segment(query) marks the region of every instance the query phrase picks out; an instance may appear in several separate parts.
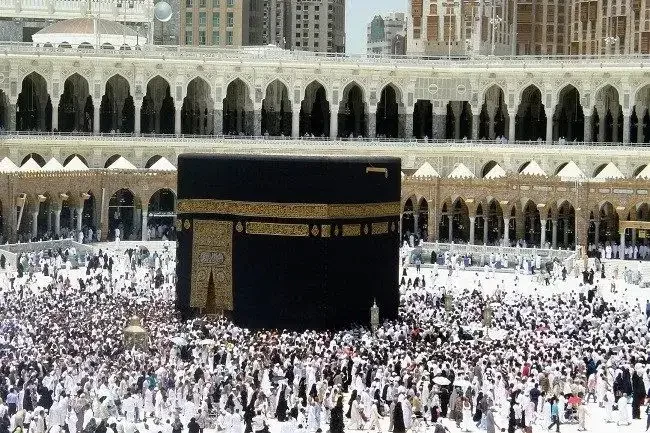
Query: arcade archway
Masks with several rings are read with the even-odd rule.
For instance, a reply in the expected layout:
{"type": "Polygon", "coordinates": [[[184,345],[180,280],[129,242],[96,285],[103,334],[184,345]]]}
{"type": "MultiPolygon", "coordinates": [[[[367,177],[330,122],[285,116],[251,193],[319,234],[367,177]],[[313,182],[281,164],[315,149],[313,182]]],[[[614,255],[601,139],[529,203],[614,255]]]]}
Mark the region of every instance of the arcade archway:
{"type": "Polygon", "coordinates": [[[263,135],[276,136],[291,136],[292,128],[292,106],[286,85],[279,80],[275,80],[267,86],[264,100],[262,102],[262,108],[261,131],[263,135]]]}
{"type": "Polygon", "coordinates": [[[544,141],[546,138],[546,124],[547,120],[544,106],[542,102],[542,97],[540,89],[533,85],[526,87],[522,94],[522,99],[517,111],[516,122],[516,139],[524,141],[533,141],[540,140],[544,141]]]}
{"type": "Polygon", "coordinates": [[[115,75],[107,81],[101,103],[100,108],[100,132],[105,133],[113,132],[130,133],[134,132],[135,110],[133,99],[130,93],[130,86],[127,80],[120,75],[115,75]]]}
{"type": "Polygon", "coordinates": [[[382,89],[380,99],[377,106],[376,121],[376,127],[377,137],[386,138],[396,138],[400,137],[400,129],[399,124],[401,99],[397,89],[392,84],[388,84],[382,89]]]}
{"type": "Polygon", "coordinates": [[[472,138],[472,109],[470,104],[465,101],[450,101],[447,105],[445,137],[447,139],[458,140],[466,138],[472,138]]]}
{"type": "Polygon", "coordinates": [[[144,96],[141,111],[141,132],[144,134],[173,134],[175,130],[175,105],[172,97],[169,83],[163,77],[157,76],[148,81],[146,95],[144,96]]]}
{"type": "Polygon", "coordinates": [[[452,202],[448,199],[443,205],[439,227],[439,235],[440,239],[447,242],[466,243],[469,241],[470,227],[469,210],[465,202],[462,198],[457,198],[452,202]]]}
{"type": "Polygon", "coordinates": [[[340,137],[363,137],[367,135],[366,108],[364,93],[360,86],[353,82],[347,85],[343,91],[343,97],[339,107],[338,116],[338,132],[340,137]]]}
{"type": "Polygon", "coordinates": [[[432,126],[433,128],[433,107],[431,101],[427,100],[417,100],[415,104],[413,118],[413,136],[418,139],[431,138],[440,138],[438,137],[433,137],[432,126]]]}
{"type": "Polygon", "coordinates": [[[596,137],[598,142],[622,142],[623,132],[623,117],[622,108],[620,104],[618,91],[612,85],[606,85],[596,93],[596,102],[594,110],[597,114],[598,123],[597,124],[598,128],[596,137]]]}
{"type": "Polygon", "coordinates": [[[136,199],[132,191],[128,189],[120,189],[113,194],[109,199],[108,214],[108,229],[107,238],[114,241],[118,236],[120,240],[136,239],[138,232],[138,216],[136,210],[136,199]]]}
{"type": "Polygon", "coordinates": [[[508,130],[507,126],[508,112],[504,98],[504,92],[500,87],[493,85],[485,92],[485,96],[480,115],[479,138],[493,140],[499,137],[504,137],[508,130]]]}
{"type": "Polygon", "coordinates": [[[80,74],[76,73],[66,79],[64,83],[64,90],[61,96],[58,108],[58,122],[59,130],[63,132],[71,132],[75,131],[82,132],[93,132],[94,110],[94,104],[89,92],[89,85],[87,80],[80,74]]]}
{"type": "Polygon", "coordinates": [[[211,90],[209,84],[201,78],[197,77],[188,83],[187,89],[187,93],[183,101],[181,117],[181,130],[182,134],[191,134],[202,135],[211,134],[214,128],[213,113],[214,104],[211,96],[211,90]]]}
{"type": "Polygon", "coordinates": [[[307,86],[305,93],[305,97],[301,103],[300,120],[300,136],[330,137],[330,106],[324,86],[317,81],[314,81],[307,86]]]}
{"type": "Polygon", "coordinates": [[[223,101],[223,135],[253,135],[253,106],[248,85],[240,79],[238,77],[228,85],[225,99],[223,101]]]}
{"type": "Polygon", "coordinates": [[[553,140],[556,141],[560,138],[570,141],[584,141],[584,115],[580,100],[580,95],[577,89],[573,85],[568,85],[561,90],[559,97],[559,101],[555,109],[553,120],[553,140]]]}
{"type": "Polygon", "coordinates": [[[19,131],[48,131],[52,130],[52,105],[50,97],[47,90],[47,84],[44,78],[38,73],[32,72],[23,79],[22,83],[21,92],[18,97],[16,108],[16,129],[19,131]]]}
{"type": "Polygon", "coordinates": [[[148,231],[148,239],[151,240],[157,239],[172,240],[175,238],[174,224],[175,214],[175,204],[176,198],[174,192],[169,189],[158,189],[151,197],[148,203],[147,215],[148,231]]]}

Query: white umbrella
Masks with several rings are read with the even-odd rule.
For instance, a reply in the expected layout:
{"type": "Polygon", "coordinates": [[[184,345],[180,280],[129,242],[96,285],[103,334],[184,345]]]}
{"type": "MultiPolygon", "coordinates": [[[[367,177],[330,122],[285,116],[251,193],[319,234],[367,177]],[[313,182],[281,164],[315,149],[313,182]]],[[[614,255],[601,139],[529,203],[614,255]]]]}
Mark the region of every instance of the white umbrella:
{"type": "Polygon", "coordinates": [[[450,384],[451,383],[450,380],[442,376],[438,376],[433,379],[433,381],[434,383],[441,386],[445,386],[450,384]]]}
{"type": "Polygon", "coordinates": [[[470,382],[464,379],[459,379],[454,381],[453,386],[458,387],[460,387],[464,389],[469,387],[471,384],[470,382]]]}
{"type": "Polygon", "coordinates": [[[180,346],[184,346],[188,344],[188,343],[184,338],[177,336],[175,337],[173,337],[169,340],[171,341],[175,344],[180,346]]]}
{"type": "Polygon", "coordinates": [[[199,342],[200,345],[214,345],[216,344],[215,340],[211,339],[204,339],[199,342]]]}

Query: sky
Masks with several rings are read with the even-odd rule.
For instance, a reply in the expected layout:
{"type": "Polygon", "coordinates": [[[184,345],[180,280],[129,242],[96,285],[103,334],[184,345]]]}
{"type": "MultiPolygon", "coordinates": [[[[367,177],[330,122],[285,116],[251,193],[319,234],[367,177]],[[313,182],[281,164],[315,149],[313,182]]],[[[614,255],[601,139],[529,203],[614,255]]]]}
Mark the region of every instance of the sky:
{"type": "Polygon", "coordinates": [[[348,54],[366,53],[366,28],[374,16],[378,14],[383,15],[390,12],[406,12],[407,6],[407,0],[346,0],[346,50],[348,54]]]}

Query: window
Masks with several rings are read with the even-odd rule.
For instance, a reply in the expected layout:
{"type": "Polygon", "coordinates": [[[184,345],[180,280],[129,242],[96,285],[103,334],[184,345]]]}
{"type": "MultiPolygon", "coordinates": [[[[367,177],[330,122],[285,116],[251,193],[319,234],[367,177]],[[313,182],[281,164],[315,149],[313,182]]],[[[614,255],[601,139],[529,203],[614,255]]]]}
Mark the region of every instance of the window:
{"type": "Polygon", "coordinates": [[[318,42],[314,42],[314,47],[317,48],[319,47],[319,43],[318,42]]]}
{"type": "Polygon", "coordinates": [[[296,34],[296,38],[299,38],[301,36],[300,32],[297,32],[296,34]]]}
{"type": "Polygon", "coordinates": [[[220,14],[217,12],[215,12],[214,14],[213,12],[212,23],[213,28],[219,28],[220,26],[220,14]]]}
{"type": "Polygon", "coordinates": [[[235,0],[227,0],[227,6],[229,7],[233,7],[235,3],[235,0]]]}
{"type": "Polygon", "coordinates": [[[316,22],[314,27],[315,29],[319,29],[319,24],[317,23],[316,22]]]}
{"type": "Polygon", "coordinates": [[[192,12],[186,12],[185,21],[186,26],[192,26],[193,24],[193,16],[192,12]]]}
{"type": "Polygon", "coordinates": [[[192,0],[186,0],[186,7],[192,7],[192,0]]]}
{"type": "Polygon", "coordinates": [[[319,33],[314,33],[314,38],[319,38],[319,33]]]}
{"type": "Polygon", "coordinates": [[[185,32],[185,42],[187,45],[191,45],[193,42],[193,34],[191,30],[189,30],[185,32]]]}
{"type": "Polygon", "coordinates": [[[233,27],[234,25],[234,15],[232,12],[228,12],[227,15],[227,26],[229,27],[233,27]]]}
{"type": "Polygon", "coordinates": [[[296,14],[296,20],[300,20],[301,19],[301,15],[300,14],[296,14]]]}
{"type": "Polygon", "coordinates": [[[229,31],[226,32],[226,41],[227,45],[233,45],[233,32],[229,30],[229,31]]]}
{"type": "Polygon", "coordinates": [[[199,7],[206,7],[206,1],[208,0],[199,0],[199,7]]]}
{"type": "Polygon", "coordinates": [[[199,31],[199,42],[198,40],[199,45],[205,45],[206,43],[206,33],[204,30],[200,30],[202,31],[199,31]]]}
{"type": "Polygon", "coordinates": [[[314,18],[315,20],[319,20],[320,19],[319,15],[315,15],[314,18]]]}
{"type": "Polygon", "coordinates": [[[201,26],[205,26],[207,22],[206,16],[206,12],[199,12],[199,25],[201,26]]]}
{"type": "Polygon", "coordinates": [[[220,0],[213,0],[213,8],[217,8],[220,7],[220,0]]]}
{"type": "Polygon", "coordinates": [[[220,35],[219,31],[213,31],[212,34],[212,45],[219,45],[220,43],[220,35]]]}

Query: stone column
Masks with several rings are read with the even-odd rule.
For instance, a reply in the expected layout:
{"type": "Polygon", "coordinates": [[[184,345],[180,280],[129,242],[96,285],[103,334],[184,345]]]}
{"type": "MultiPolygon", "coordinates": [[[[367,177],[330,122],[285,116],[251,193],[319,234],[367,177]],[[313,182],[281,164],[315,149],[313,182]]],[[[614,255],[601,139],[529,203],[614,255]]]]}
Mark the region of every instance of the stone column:
{"type": "Polygon", "coordinates": [[[525,238],[525,220],[524,216],[521,212],[517,212],[515,217],[516,223],[516,240],[518,241],[525,238]]]}
{"type": "Polygon", "coordinates": [[[637,230],[635,229],[631,229],[631,235],[632,241],[631,239],[632,245],[632,246],[636,245],[637,237],[637,230]]]}
{"type": "Polygon", "coordinates": [[[8,131],[14,131],[17,129],[16,124],[16,103],[10,103],[8,109],[8,122],[5,126],[8,131]]]}
{"type": "Polygon", "coordinates": [[[445,137],[446,129],[446,103],[444,109],[445,110],[434,110],[432,118],[432,134],[431,139],[443,139],[447,137],[445,137]]]}
{"type": "Polygon", "coordinates": [[[469,216],[470,226],[470,231],[469,244],[474,246],[475,242],[475,221],[476,217],[474,216],[469,216]]]}
{"type": "Polygon", "coordinates": [[[376,138],[376,107],[371,107],[371,108],[368,114],[368,123],[367,121],[368,127],[368,136],[371,138],[376,138]]]}
{"type": "Polygon", "coordinates": [[[176,106],[175,114],[174,127],[175,135],[180,137],[181,133],[181,126],[182,115],[181,117],[182,111],[182,104],[180,107],[176,106]]]}
{"type": "Polygon", "coordinates": [[[32,239],[33,239],[37,238],[38,234],[38,215],[39,213],[37,209],[36,211],[32,211],[31,216],[32,214],[32,239]]]}
{"type": "Polygon", "coordinates": [[[219,136],[223,135],[223,112],[220,108],[220,105],[219,107],[215,106],[213,113],[213,125],[214,135],[219,136]]]}
{"type": "Polygon", "coordinates": [[[143,103],[142,99],[134,99],[134,133],[137,137],[141,135],[141,108],[143,103]]]}
{"type": "Polygon", "coordinates": [[[418,218],[419,216],[417,211],[413,213],[413,217],[414,231],[413,229],[414,234],[418,234],[418,218]]]}
{"type": "Polygon", "coordinates": [[[599,244],[599,235],[600,221],[594,221],[595,230],[594,237],[594,242],[597,247],[599,244]]]}
{"type": "Polygon", "coordinates": [[[438,231],[439,229],[438,223],[439,219],[438,211],[436,207],[431,207],[428,214],[427,231],[428,229],[428,241],[431,242],[438,241],[439,237],[438,231]]]}
{"type": "Polygon", "coordinates": [[[605,118],[605,114],[600,112],[600,109],[599,112],[599,123],[598,142],[604,142],[605,140],[605,129],[606,123],[605,118]]]}
{"type": "Polygon", "coordinates": [[[76,212],[77,212],[77,216],[76,227],[77,232],[79,232],[82,230],[83,214],[83,203],[81,206],[77,207],[76,212]]]}
{"type": "Polygon", "coordinates": [[[69,211],[69,221],[68,228],[72,230],[74,227],[74,208],[70,206],[68,207],[69,211]]]}
{"type": "Polygon", "coordinates": [[[637,114],[638,121],[637,126],[637,143],[639,144],[643,144],[645,140],[643,124],[643,117],[645,116],[646,108],[637,104],[636,110],[637,114]]]}
{"type": "Polygon", "coordinates": [[[405,109],[405,118],[403,138],[407,139],[411,139],[413,136],[413,107],[412,107],[405,109]]]}
{"type": "Polygon", "coordinates": [[[620,140],[618,139],[619,133],[619,114],[617,110],[615,113],[611,113],[613,114],[612,137],[612,142],[617,142],[620,140]]]}
{"type": "Polygon", "coordinates": [[[629,111],[624,111],[623,118],[623,132],[622,137],[623,143],[629,143],[630,141],[630,115],[629,111]]]}
{"type": "Polygon", "coordinates": [[[546,232],[547,220],[543,219],[540,220],[541,226],[541,230],[540,247],[543,248],[544,248],[544,244],[546,243],[546,232]]]}
{"type": "Polygon", "coordinates": [[[554,218],[552,220],[552,248],[556,249],[557,247],[557,220],[558,219],[554,218]]]}
{"type": "Polygon", "coordinates": [[[503,218],[504,236],[504,242],[506,246],[509,246],[510,241],[509,234],[509,226],[510,218],[505,217],[503,218]]]}
{"type": "Polygon", "coordinates": [[[148,241],[148,210],[146,209],[142,209],[142,223],[141,240],[144,241],[148,241]]]}
{"type": "Polygon", "coordinates": [[[57,238],[60,234],[60,226],[61,208],[59,208],[54,210],[54,233],[57,238]]]}
{"type": "Polygon", "coordinates": [[[563,243],[565,247],[568,245],[568,232],[567,228],[569,220],[570,219],[566,218],[564,220],[564,228],[563,239],[563,243]]]}
{"type": "Polygon", "coordinates": [[[449,223],[448,226],[448,241],[450,244],[453,240],[453,214],[451,213],[449,213],[447,214],[449,223]]]}
{"type": "Polygon", "coordinates": [[[495,117],[495,113],[491,111],[493,110],[488,110],[488,139],[493,140],[495,139],[495,123],[494,121],[495,117]]]}
{"type": "Polygon", "coordinates": [[[253,118],[253,136],[258,137],[262,136],[261,126],[262,120],[262,114],[261,107],[257,107],[254,109],[253,118]]]}
{"type": "Polygon", "coordinates": [[[52,131],[58,131],[59,127],[59,113],[58,109],[60,100],[53,97],[51,101],[52,105],[52,131]]]}
{"type": "Polygon", "coordinates": [[[330,116],[330,139],[334,139],[338,138],[338,108],[336,109],[331,109],[330,116]]]}
{"type": "Polygon", "coordinates": [[[513,143],[516,139],[516,111],[512,110],[510,111],[512,111],[509,115],[509,127],[508,140],[513,143]]]}
{"type": "MultiPolygon", "coordinates": [[[[473,115],[472,118],[472,122],[471,129],[472,133],[470,138],[474,140],[478,140],[479,138],[480,115],[473,115]]],[[[459,125],[459,119],[456,124],[459,125]]]]}
{"type": "Polygon", "coordinates": [[[52,231],[52,213],[50,208],[49,205],[46,211],[46,229],[48,233],[51,233],[52,231]]]}
{"type": "Polygon", "coordinates": [[[483,242],[486,246],[488,242],[488,230],[489,232],[488,223],[488,218],[484,216],[483,219],[484,224],[483,229],[483,242]]]}
{"type": "Polygon", "coordinates": [[[97,135],[100,131],[100,105],[99,103],[95,103],[93,109],[93,133],[97,135]]]}
{"type": "MultiPolygon", "coordinates": [[[[625,229],[624,229],[620,231],[620,245],[624,247],[623,248],[625,247],[625,229]]],[[[620,259],[624,258],[624,256],[623,257],[619,257],[620,259]]]]}
{"type": "Polygon", "coordinates": [[[592,140],[592,116],[590,115],[588,116],[584,116],[584,139],[583,137],[584,142],[591,142],[592,140]]]}
{"type": "Polygon", "coordinates": [[[551,109],[545,109],[547,121],[546,124],[546,143],[550,145],[553,141],[553,110],[551,109]]]}
{"type": "Polygon", "coordinates": [[[298,105],[297,110],[295,106],[292,112],[292,135],[291,135],[294,139],[299,137],[300,125],[300,107],[299,103],[294,105],[298,105]]]}

